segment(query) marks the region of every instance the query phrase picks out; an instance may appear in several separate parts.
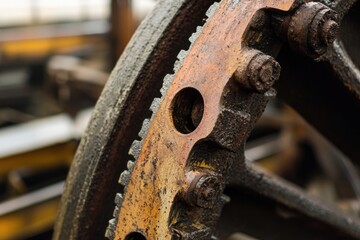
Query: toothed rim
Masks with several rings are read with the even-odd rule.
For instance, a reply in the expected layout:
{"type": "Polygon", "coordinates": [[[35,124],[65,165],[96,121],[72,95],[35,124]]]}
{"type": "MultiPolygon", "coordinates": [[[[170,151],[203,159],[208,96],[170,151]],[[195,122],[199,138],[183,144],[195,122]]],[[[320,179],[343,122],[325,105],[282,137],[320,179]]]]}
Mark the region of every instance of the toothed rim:
{"type": "MultiPolygon", "coordinates": [[[[149,109],[152,111],[152,115],[150,119],[148,118],[143,121],[142,127],[138,135],[142,140],[134,140],[129,150],[129,155],[133,157],[135,161],[129,160],[127,166],[127,170],[122,172],[119,178],[119,182],[124,188],[123,193],[117,193],[115,199],[115,205],[113,217],[109,222],[105,235],[108,239],[113,240],[115,236],[115,232],[121,207],[127,187],[127,185],[131,177],[131,174],[135,165],[136,159],[137,159],[141,151],[141,147],[150,127],[151,123],[155,116],[160,105],[163,100],[165,94],[173,81],[174,77],[181,67],[183,62],[187,55],[189,51],[198,37],[202,33],[203,26],[197,26],[196,31],[190,36],[189,40],[191,44],[188,50],[181,50],[178,55],[177,60],[174,65],[174,74],[167,74],[164,78],[162,87],[160,90],[161,98],[155,98],[152,103],[149,109]]],[[[218,8],[220,4],[219,2],[214,2],[209,8],[205,15],[206,15],[207,19],[204,24],[205,25],[208,21],[214,14],[218,8]]]]}

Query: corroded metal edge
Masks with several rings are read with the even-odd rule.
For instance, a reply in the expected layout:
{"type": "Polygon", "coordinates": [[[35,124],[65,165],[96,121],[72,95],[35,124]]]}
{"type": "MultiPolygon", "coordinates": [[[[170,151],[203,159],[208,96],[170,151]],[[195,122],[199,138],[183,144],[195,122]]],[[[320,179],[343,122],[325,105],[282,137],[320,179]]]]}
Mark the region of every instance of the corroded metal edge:
{"type": "Polygon", "coordinates": [[[191,0],[161,0],[156,8],[142,24],[115,67],[105,88],[96,106],[90,123],[79,147],[68,176],[57,219],[53,239],[104,239],[104,233],[108,220],[112,215],[113,206],[107,203],[112,201],[118,186],[117,180],[120,173],[126,166],[124,159],[128,158],[127,152],[131,143],[140,129],[142,120],[146,117],[148,107],[158,92],[161,86],[160,80],[168,73],[172,71],[173,64],[179,51],[188,45],[187,39],[193,31],[193,27],[202,22],[202,15],[214,0],[195,1],[191,0]]]}
{"type": "MultiPolygon", "coordinates": [[[[169,214],[172,208],[171,204],[177,191],[181,188],[181,180],[187,157],[185,156],[196,142],[210,134],[210,138],[223,148],[232,151],[233,148],[228,146],[229,141],[234,142],[226,136],[221,133],[221,128],[227,126],[226,120],[232,119],[244,121],[230,123],[235,127],[245,124],[244,128],[233,134],[229,133],[231,139],[240,135],[246,138],[251,127],[246,124],[253,126],[265,106],[261,98],[267,98],[267,93],[261,96],[251,93],[242,95],[246,98],[247,104],[251,102],[256,105],[251,110],[247,108],[243,110],[252,111],[251,122],[241,117],[237,118],[240,110],[233,111],[224,109],[220,110],[219,102],[224,89],[239,65],[246,67],[248,59],[242,56],[242,50],[247,51],[246,44],[242,46],[241,42],[250,23],[258,10],[265,8],[275,8],[285,11],[289,10],[294,2],[290,1],[275,2],[270,0],[257,2],[253,5],[248,1],[223,1],[215,19],[211,19],[213,24],[205,25],[207,35],[211,33],[211,40],[216,39],[215,42],[210,41],[208,47],[205,42],[206,36],[191,49],[191,54],[184,64],[185,68],[176,75],[176,83],[172,84],[167,94],[167,98],[161,104],[161,114],[156,114],[150,130],[144,142],[135,142],[132,149],[137,150],[131,152],[138,159],[132,174],[128,170],[123,173],[119,181],[126,185],[125,196],[120,211],[116,211],[120,216],[115,235],[117,239],[122,239],[131,232],[140,232],[151,239],[166,239],[170,237],[172,231],[168,228],[169,214]],[[200,125],[196,132],[196,136],[192,135],[185,144],[186,135],[176,134],[169,120],[170,101],[177,91],[193,84],[193,88],[203,91],[206,104],[205,114],[209,123],[200,125]],[[206,55],[205,60],[196,61],[197,70],[191,65],[189,60],[198,58],[200,53],[211,52],[207,47],[215,50],[211,56],[206,55]],[[206,79],[195,72],[205,64],[209,70],[208,74],[216,73],[216,76],[207,75],[206,79]],[[205,79],[219,80],[214,86],[207,88],[205,79]],[[222,36],[227,36],[230,41],[223,45],[219,42],[222,36]],[[174,148],[183,150],[181,153],[174,149],[173,156],[182,155],[177,159],[168,155],[174,148]],[[222,57],[212,63],[215,58],[219,52],[222,57]],[[225,74],[220,79],[218,74],[224,70],[225,74]],[[221,71],[215,71],[216,66],[221,67],[221,71]],[[162,133],[169,138],[161,139],[162,133]],[[190,67],[192,75],[185,69],[190,67]],[[224,16],[232,20],[227,22],[224,16]],[[178,147],[184,144],[184,149],[178,147]],[[210,109],[214,110],[212,112],[206,111],[210,109]],[[212,93],[216,96],[213,100],[212,93]],[[176,138],[171,141],[171,136],[176,138]],[[165,169],[161,168],[162,162],[165,169]],[[161,153],[158,157],[155,153],[161,153]],[[235,24],[229,26],[230,22],[235,24]],[[226,23],[224,27],[221,23],[226,23]],[[214,36],[215,32],[219,35],[214,36]],[[141,145],[143,149],[139,150],[141,145]]],[[[145,123],[145,128],[149,125],[145,123]]]]}
{"type": "MultiPolygon", "coordinates": [[[[149,110],[152,112],[152,117],[144,120],[142,127],[138,134],[141,140],[134,140],[129,150],[129,155],[132,156],[135,161],[139,156],[143,142],[150,127],[150,124],[154,118],[167,90],[171,84],[173,80],[175,75],[181,67],[184,59],[185,59],[188,53],[188,50],[181,50],[177,56],[177,60],[174,65],[173,74],[169,74],[165,76],[162,87],[160,90],[161,98],[155,98],[152,103],[149,110]]],[[[116,193],[115,202],[115,208],[113,214],[113,218],[109,221],[109,225],[105,233],[106,237],[110,239],[114,239],[116,226],[118,223],[118,217],[123,200],[124,196],[124,192],[126,192],[126,187],[130,179],[135,163],[133,160],[129,160],[127,164],[127,169],[123,171],[120,175],[119,179],[119,183],[125,188],[123,193],[116,193]]],[[[207,19],[204,23],[204,26],[207,21],[215,12],[219,5],[219,2],[214,2],[207,11],[205,15],[207,19]]],[[[189,39],[190,44],[189,50],[201,33],[203,26],[197,26],[196,30],[189,39]]]]}

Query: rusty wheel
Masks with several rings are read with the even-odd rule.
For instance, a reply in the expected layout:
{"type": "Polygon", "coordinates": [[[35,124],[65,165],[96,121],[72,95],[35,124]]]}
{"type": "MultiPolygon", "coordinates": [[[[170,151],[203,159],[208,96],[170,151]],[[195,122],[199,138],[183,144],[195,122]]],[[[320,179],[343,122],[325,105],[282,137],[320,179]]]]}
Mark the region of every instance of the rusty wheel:
{"type": "Polygon", "coordinates": [[[243,232],[261,239],[289,239],[289,233],[292,239],[360,239],[360,221],[310,196],[297,187],[258,168],[244,159],[244,147],[247,139],[270,99],[276,96],[276,87],[280,97],[290,104],[353,160],[359,159],[359,152],[355,145],[360,142],[359,87],[360,78],[358,56],[349,51],[349,45],[359,45],[346,35],[349,30],[340,27],[340,37],[336,38],[340,22],[347,28],[358,29],[358,3],[354,0],[313,2],[290,0],[225,0],[219,1],[163,0],[142,25],[118,63],[98,103],[91,123],[79,149],[67,181],[54,239],[102,239],[107,225],[106,236],[111,239],[149,239],[227,239],[236,232],[243,232]],[[272,212],[275,205],[285,207],[299,217],[285,220],[272,212]]]}

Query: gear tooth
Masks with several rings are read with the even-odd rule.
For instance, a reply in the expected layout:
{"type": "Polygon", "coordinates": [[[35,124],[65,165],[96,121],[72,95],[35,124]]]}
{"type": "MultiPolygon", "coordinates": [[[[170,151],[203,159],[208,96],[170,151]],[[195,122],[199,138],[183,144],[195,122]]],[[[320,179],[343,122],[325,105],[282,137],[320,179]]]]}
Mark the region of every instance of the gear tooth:
{"type": "Polygon", "coordinates": [[[161,94],[164,95],[167,89],[163,87],[160,89],[161,94]]]}
{"type": "Polygon", "coordinates": [[[136,160],[137,159],[140,153],[142,143],[141,145],[141,141],[135,140],[132,144],[130,150],[129,149],[129,154],[133,156],[136,160]]]}
{"type": "Polygon", "coordinates": [[[118,217],[120,212],[120,208],[116,206],[113,212],[113,217],[116,218],[118,217]]]}
{"type": "Polygon", "coordinates": [[[191,37],[190,36],[189,41],[193,44],[199,36],[202,30],[202,27],[198,27],[195,33],[193,33],[191,37]]]}
{"type": "Polygon", "coordinates": [[[105,237],[111,240],[113,240],[115,237],[116,221],[116,219],[111,219],[109,222],[108,226],[106,230],[105,237]]]}
{"type": "Polygon", "coordinates": [[[208,18],[209,18],[214,15],[215,11],[216,11],[220,4],[218,2],[214,2],[214,4],[207,10],[206,15],[208,18]]]}
{"type": "Polygon", "coordinates": [[[115,226],[116,220],[115,218],[109,220],[109,225],[115,226]]]}
{"type": "Polygon", "coordinates": [[[274,99],[277,95],[277,90],[273,88],[272,88],[266,92],[265,93],[264,95],[268,98],[270,99],[274,99]]]}
{"type": "Polygon", "coordinates": [[[182,62],[178,60],[177,60],[174,65],[174,71],[176,72],[181,68],[182,64],[182,62]]]}
{"type": "Polygon", "coordinates": [[[225,204],[229,203],[231,200],[232,199],[228,196],[224,194],[222,194],[220,198],[221,201],[225,204]]]}
{"type": "Polygon", "coordinates": [[[187,55],[188,52],[185,50],[181,50],[178,55],[178,57],[177,55],[178,60],[183,61],[187,55]]]}
{"type": "Polygon", "coordinates": [[[114,201],[116,205],[116,206],[120,208],[122,204],[123,200],[123,195],[121,193],[117,193],[115,197],[115,201],[114,201]]]}
{"type": "MultiPolygon", "coordinates": [[[[115,233],[117,222],[117,218],[119,214],[124,198],[123,194],[117,193],[114,201],[116,205],[113,214],[115,218],[110,220],[105,235],[108,239],[113,240],[115,237],[115,233]]],[[[145,119],[143,123],[142,127],[138,135],[143,139],[145,138],[150,126],[150,123],[158,109],[161,103],[162,99],[158,98],[154,98],[154,99],[149,109],[153,112],[151,119],[145,119]]],[[[130,160],[127,164],[128,169],[121,173],[119,180],[119,183],[125,187],[127,186],[130,180],[132,172],[136,163],[130,160]]],[[[132,144],[128,154],[132,155],[136,159],[138,159],[141,149],[142,141],[135,140],[132,144]]],[[[174,71],[175,73],[179,71],[182,65],[183,61],[186,57],[189,52],[185,50],[181,50],[178,55],[177,60],[174,65],[174,71]]],[[[173,80],[175,74],[169,74],[165,76],[163,81],[163,85],[160,91],[163,97],[173,80]]],[[[192,45],[202,32],[203,26],[197,26],[196,31],[189,39],[192,45]]],[[[208,10],[205,15],[209,18],[215,13],[220,4],[216,1],[208,10]]],[[[230,197],[223,194],[220,199],[224,205],[230,201],[230,197]]],[[[212,235],[211,240],[217,240],[218,238],[212,235]]]]}
{"type": "Polygon", "coordinates": [[[169,74],[165,76],[164,80],[163,85],[160,91],[163,96],[167,90],[173,79],[173,76],[175,75],[171,75],[169,74]]]}
{"type": "Polygon", "coordinates": [[[160,105],[161,99],[159,98],[155,98],[152,103],[150,107],[150,110],[154,113],[156,113],[158,108],[160,105]]]}
{"type": "Polygon", "coordinates": [[[197,38],[198,35],[197,32],[195,33],[193,33],[189,39],[190,42],[193,43],[194,43],[197,38]]]}
{"type": "Polygon", "coordinates": [[[169,74],[165,76],[163,85],[167,86],[170,85],[173,79],[174,75],[170,74],[169,74]]]}
{"type": "Polygon", "coordinates": [[[130,160],[127,162],[127,167],[130,172],[132,172],[134,168],[135,164],[136,163],[130,160]]]}
{"type": "Polygon", "coordinates": [[[145,138],[150,126],[150,121],[149,119],[145,119],[143,123],[142,127],[138,135],[143,139],[145,138]]]}
{"type": "Polygon", "coordinates": [[[109,239],[110,240],[114,240],[115,236],[115,232],[111,229],[109,227],[107,229],[106,228],[105,237],[109,239]]]}
{"type": "Polygon", "coordinates": [[[121,173],[119,180],[119,183],[125,187],[126,186],[127,186],[130,180],[130,175],[131,175],[129,171],[127,170],[125,170],[125,171],[121,173]]]}

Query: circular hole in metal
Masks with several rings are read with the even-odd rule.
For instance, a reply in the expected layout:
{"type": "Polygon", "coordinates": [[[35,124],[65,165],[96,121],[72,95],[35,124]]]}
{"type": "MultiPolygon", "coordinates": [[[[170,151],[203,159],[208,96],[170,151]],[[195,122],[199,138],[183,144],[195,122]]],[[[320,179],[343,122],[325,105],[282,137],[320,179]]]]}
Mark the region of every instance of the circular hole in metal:
{"type": "Polygon", "coordinates": [[[172,120],[175,127],[179,132],[184,134],[188,134],[194,131],[199,125],[203,117],[204,109],[204,101],[202,96],[199,91],[193,88],[185,88],[178,92],[173,100],[172,105],[171,113],[172,120]]]}
{"type": "Polygon", "coordinates": [[[146,237],[141,234],[142,233],[137,232],[133,232],[129,234],[125,237],[125,240],[147,240],[146,237]]]}
{"type": "Polygon", "coordinates": [[[358,69],[360,69],[360,27],[360,3],[358,0],[350,10],[341,23],[339,37],[341,42],[344,47],[346,52],[358,69]]]}

